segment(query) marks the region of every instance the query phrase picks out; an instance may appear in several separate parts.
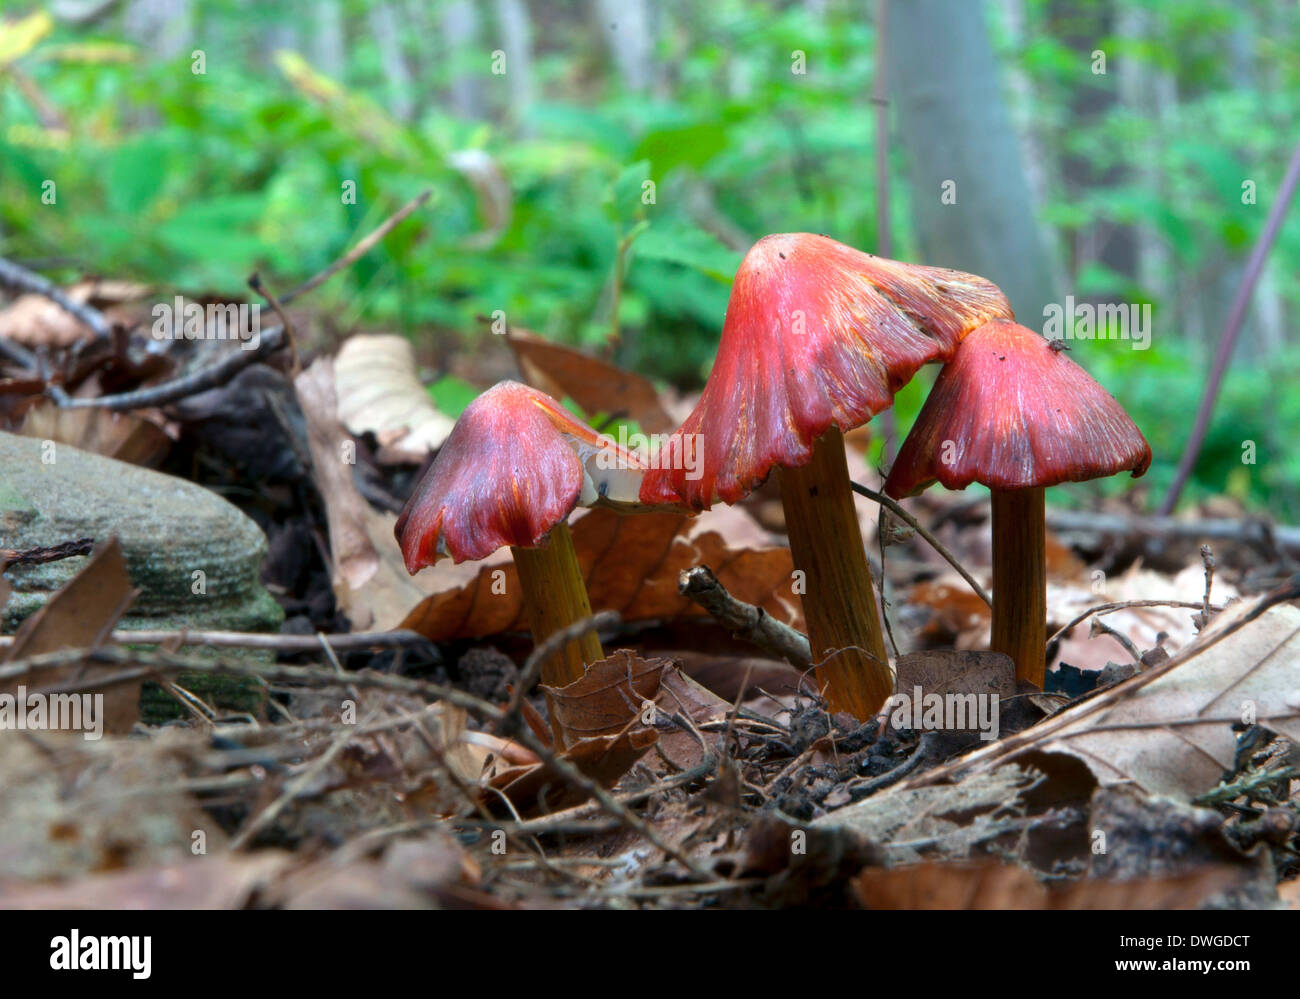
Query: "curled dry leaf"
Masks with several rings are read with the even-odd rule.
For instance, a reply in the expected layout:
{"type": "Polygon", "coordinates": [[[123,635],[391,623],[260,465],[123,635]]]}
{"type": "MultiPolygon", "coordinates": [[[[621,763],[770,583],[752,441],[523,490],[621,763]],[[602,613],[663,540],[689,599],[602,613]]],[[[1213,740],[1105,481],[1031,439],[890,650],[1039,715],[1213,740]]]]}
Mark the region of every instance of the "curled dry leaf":
{"type": "Polygon", "coordinates": [[[357,436],[373,431],[381,447],[380,460],[421,464],[429,452],[439,448],[451,431],[454,421],[437,410],[417,375],[414,351],[409,341],[399,335],[355,335],[343,343],[334,362],[334,378],[338,404],[338,417],[350,432],[357,436]]]}
{"type": "Polygon", "coordinates": [[[637,726],[646,703],[655,701],[659,693],[662,674],[672,663],[665,658],[644,659],[623,648],[590,665],[582,678],[566,686],[558,688],[543,686],[565,745],[572,745],[583,739],[616,735],[631,726],[637,726]]]}
{"type": "MultiPolygon", "coordinates": [[[[491,808],[501,808],[500,795],[504,795],[519,813],[528,814],[538,811],[559,809],[582,803],[586,798],[585,792],[568,781],[546,762],[538,765],[503,769],[488,781],[490,787],[500,793],[484,792],[483,801],[491,808]]],[[[582,774],[606,788],[612,787],[657,741],[657,732],[638,725],[620,734],[584,739],[567,748],[560,756],[576,767],[582,774]]]]}
{"type": "MultiPolygon", "coordinates": [[[[731,705],[684,674],[669,658],[644,659],[623,648],[589,667],[583,678],[562,688],[544,687],[566,745],[571,746],[584,739],[615,736],[631,729],[645,729],[646,707],[652,703],[669,715],[683,716],[698,726],[723,720],[731,705]]],[[[677,767],[688,770],[703,761],[704,750],[695,734],[676,727],[660,732],[659,749],[677,767]]]]}
{"type": "MultiPolygon", "coordinates": [[[[765,544],[765,534],[741,511],[716,511],[727,519],[717,519],[711,514],[694,519],[674,514],[620,515],[605,509],[593,509],[572,520],[573,539],[594,611],[618,610],[627,620],[701,615],[703,610],[676,591],[679,571],[698,564],[708,564],[721,582],[736,598],[762,607],[768,614],[796,628],[803,628],[802,615],[792,589],[792,566],[789,550],[765,544]]],[[[527,631],[519,583],[514,568],[498,558],[478,563],[471,576],[438,566],[427,575],[443,588],[414,607],[400,624],[436,641],[480,637],[508,631],[527,631]]]]}
{"type": "Polygon", "coordinates": [[[589,414],[622,415],[637,422],[645,434],[669,434],[677,424],[665,409],[653,384],[643,376],[582,353],[572,348],[551,342],[526,330],[512,327],[508,332],[508,340],[525,382],[559,399],[569,396],[589,414]]]}

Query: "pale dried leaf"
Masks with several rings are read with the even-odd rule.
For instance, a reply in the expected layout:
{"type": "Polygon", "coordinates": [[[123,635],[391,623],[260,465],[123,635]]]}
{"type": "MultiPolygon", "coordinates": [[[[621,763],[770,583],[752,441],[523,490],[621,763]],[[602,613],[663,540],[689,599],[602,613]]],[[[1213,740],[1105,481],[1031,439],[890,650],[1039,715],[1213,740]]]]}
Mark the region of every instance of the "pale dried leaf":
{"type": "Polygon", "coordinates": [[[409,341],[399,335],[354,335],[343,343],[334,362],[334,378],[338,404],[338,417],[351,433],[358,436],[372,431],[387,455],[416,464],[443,445],[455,422],[437,410],[417,374],[414,350],[409,341]]]}

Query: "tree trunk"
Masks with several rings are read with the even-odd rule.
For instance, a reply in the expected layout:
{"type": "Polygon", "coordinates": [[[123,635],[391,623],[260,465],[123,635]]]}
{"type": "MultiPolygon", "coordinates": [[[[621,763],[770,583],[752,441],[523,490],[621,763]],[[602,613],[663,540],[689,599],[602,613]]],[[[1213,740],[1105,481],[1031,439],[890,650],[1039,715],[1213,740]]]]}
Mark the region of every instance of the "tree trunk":
{"type": "Polygon", "coordinates": [[[909,160],[913,209],[925,263],[968,270],[994,281],[1007,295],[1022,323],[1041,329],[1045,304],[1060,301],[1049,262],[1047,241],[1037,222],[1017,136],[1011,128],[984,19],[983,3],[940,0],[891,0],[887,16],[891,37],[888,72],[898,126],[909,160]]]}

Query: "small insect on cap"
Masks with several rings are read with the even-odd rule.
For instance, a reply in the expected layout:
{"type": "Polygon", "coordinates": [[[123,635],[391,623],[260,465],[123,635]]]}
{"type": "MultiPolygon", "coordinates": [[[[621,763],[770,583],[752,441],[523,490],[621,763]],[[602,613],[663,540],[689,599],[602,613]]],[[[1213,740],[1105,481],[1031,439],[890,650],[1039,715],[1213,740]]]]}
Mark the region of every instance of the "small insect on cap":
{"type": "Polygon", "coordinates": [[[534,547],[579,504],[635,502],[645,467],[642,461],[571,414],[548,395],[517,382],[503,381],[485,392],[466,408],[400,515],[394,531],[410,574],[449,554],[456,563],[485,557],[503,546],[534,547]]]}
{"type": "Polygon", "coordinates": [[[885,491],[894,499],[917,493],[936,480],[949,489],[962,489],[974,481],[997,490],[1025,489],[1109,476],[1128,469],[1135,478],[1145,473],[1152,459],[1150,445],[1117,401],[1080,366],[1035,332],[1008,320],[994,320],[969,333],[938,377],[886,480],[885,491]]]}
{"type": "Polygon", "coordinates": [[[797,233],[764,236],[747,254],[736,274],[715,363],[697,407],[668,442],[642,486],[641,499],[647,504],[683,502],[692,509],[705,509],[719,500],[733,504],[761,483],[775,466],[800,467],[811,461],[813,444],[834,424],[847,432],[890,405],[896,392],[927,362],[948,359],[965,333],[989,319],[1013,315],[1005,297],[989,280],[957,271],[913,265],[869,255],[823,236],[797,233]],[[702,459],[696,463],[681,460],[688,446],[702,459]]]}

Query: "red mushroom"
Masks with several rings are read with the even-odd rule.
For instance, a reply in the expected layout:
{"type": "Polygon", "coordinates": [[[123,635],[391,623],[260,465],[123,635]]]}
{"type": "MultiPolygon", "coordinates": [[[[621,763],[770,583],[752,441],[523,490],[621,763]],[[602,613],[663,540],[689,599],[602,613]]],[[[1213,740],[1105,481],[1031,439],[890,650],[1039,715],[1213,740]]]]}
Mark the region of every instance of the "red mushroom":
{"type": "Polygon", "coordinates": [[[800,233],[766,236],[749,251],[736,274],[717,357],[699,404],[662,449],[640,492],[645,504],[683,502],[692,509],[706,509],[716,501],[736,502],[780,466],[782,494],[795,568],[804,572],[804,609],[815,659],[825,659],[821,671],[831,705],[864,720],[893,692],[886,651],[848,476],[842,436],[891,404],[895,392],[926,362],[948,359],[965,333],[991,318],[1012,315],[1003,294],[987,280],[957,271],[912,265],[865,254],[826,237],[800,233]]]}
{"type": "Polygon", "coordinates": [[[1082,368],[1038,334],[1013,322],[997,319],[970,333],[940,374],[887,478],[884,491],[895,499],[914,494],[936,480],[949,489],[961,489],[976,481],[992,490],[993,602],[992,648],[1010,656],[1016,662],[1017,676],[1042,686],[1045,678],[1046,598],[1044,487],[1108,476],[1127,469],[1135,478],[1146,471],[1153,456],[1147,441],[1117,401],[1082,368]]]}
{"type": "MultiPolygon", "coordinates": [[[[592,613],[566,518],[575,506],[626,499],[635,503],[644,466],[637,457],[613,444],[542,392],[509,380],[486,391],[467,407],[399,517],[394,531],[411,575],[449,554],[455,562],[482,558],[510,544],[534,641],[539,642],[592,613]]],[[[542,680],[557,688],[582,677],[586,665],[604,657],[598,637],[590,632],[566,645],[542,666],[542,680]]]]}

